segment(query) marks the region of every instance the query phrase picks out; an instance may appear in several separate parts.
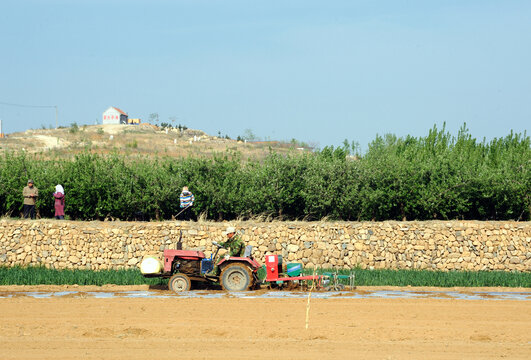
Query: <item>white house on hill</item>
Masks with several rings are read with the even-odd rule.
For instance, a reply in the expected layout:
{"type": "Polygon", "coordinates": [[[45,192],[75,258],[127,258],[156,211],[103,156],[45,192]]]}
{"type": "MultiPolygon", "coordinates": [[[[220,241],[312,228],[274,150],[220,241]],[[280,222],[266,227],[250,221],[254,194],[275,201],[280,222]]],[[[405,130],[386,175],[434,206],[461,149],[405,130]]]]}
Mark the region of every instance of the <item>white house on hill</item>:
{"type": "Polygon", "coordinates": [[[104,113],[103,111],[102,120],[102,124],[128,124],[128,116],[126,113],[119,109],[115,107],[109,107],[104,113]]]}

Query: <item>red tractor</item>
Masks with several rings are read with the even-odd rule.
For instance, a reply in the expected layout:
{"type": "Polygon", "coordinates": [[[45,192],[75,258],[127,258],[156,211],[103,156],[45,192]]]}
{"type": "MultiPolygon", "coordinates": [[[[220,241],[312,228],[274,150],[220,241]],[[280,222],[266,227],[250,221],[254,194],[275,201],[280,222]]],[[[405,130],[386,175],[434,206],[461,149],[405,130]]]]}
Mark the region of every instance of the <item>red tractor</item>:
{"type": "MultiPolygon", "coordinates": [[[[158,277],[169,278],[168,286],[170,290],[176,292],[189,291],[194,285],[219,283],[223,289],[230,291],[244,291],[253,288],[255,285],[260,283],[257,273],[261,266],[257,261],[252,258],[250,246],[246,247],[246,251],[243,257],[231,257],[227,256],[221,259],[217,264],[220,271],[220,276],[211,276],[206,274],[214,268],[213,263],[221,246],[216,242],[212,243],[217,246],[217,251],[208,258],[202,251],[188,250],[176,250],[170,249],[164,250],[164,257],[163,266],[159,271],[155,271],[151,273],[143,273],[147,277],[158,277]]],[[[151,258],[147,258],[143,262],[151,258]]]]}
{"type": "Polygon", "coordinates": [[[219,276],[212,276],[207,274],[214,268],[214,261],[221,247],[217,242],[212,242],[218,249],[208,259],[202,251],[190,250],[176,250],[170,249],[164,250],[164,258],[162,267],[159,261],[153,258],[145,258],[140,267],[151,268],[152,270],[142,272],[145,277],[156,277],[169,278],[168,285],[169,289],[175,292],[188,291],[201,285],[213,285],[218,282],[225,291],[244,291],[258,287],[264,282],[269,282],[272,287],[282,287],[285,282],[315,281],[318,287],[328,282],[328,276],[318,275],[301,275],[302,264],[294,263],[283,266],[282,255],[266,255],[266,265],[262,266],[251,256],[252,246],[246,246],[244,257],[232,257],[226,256],[217,263],[220,272],[219,276]],[[158,265],[152,267],[149,262],[158,265]]]}

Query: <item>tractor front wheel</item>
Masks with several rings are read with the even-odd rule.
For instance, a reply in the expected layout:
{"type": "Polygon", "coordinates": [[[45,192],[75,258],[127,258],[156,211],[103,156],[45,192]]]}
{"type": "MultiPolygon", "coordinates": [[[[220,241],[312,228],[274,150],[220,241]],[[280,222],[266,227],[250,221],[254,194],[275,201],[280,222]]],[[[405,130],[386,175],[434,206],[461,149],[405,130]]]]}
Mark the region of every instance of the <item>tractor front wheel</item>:
{"type": "Polygon", "coordinates": [[[234,263],[229,265],[225,267],[221,273],[220,280],[223,289],[227,291],[245,291],[250,289],[253,284],[253,280],[251,270],[246,266],[242,264],[238,263],[234,263]]]}
{"type": "Polygon", "coordinates": [[[191,290],[191,282],[190,278],[186,275],[181,273],[178,273],[173,275],[170,279],[168,283],[168,286],[170,290],[176,293],[187,291],[191,290]]]}

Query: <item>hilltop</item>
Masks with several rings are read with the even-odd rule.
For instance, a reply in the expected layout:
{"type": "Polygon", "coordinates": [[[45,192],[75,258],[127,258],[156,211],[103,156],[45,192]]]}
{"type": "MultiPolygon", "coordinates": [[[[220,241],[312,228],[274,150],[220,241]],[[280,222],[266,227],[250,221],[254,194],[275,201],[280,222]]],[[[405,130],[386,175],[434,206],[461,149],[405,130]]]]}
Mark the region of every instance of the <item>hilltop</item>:
{"type": "Polygon", "coordinates": [[[0,154],[7,151],[25,151],[31,154],[36,154],[47,158],[68,157],[78,153],[88,151],[92,153],[103,154],[115,153],[128,155],[182,157],[192,157],[211,156],[216,153],[234,151],[241,153],[244,159],[253,158],[260,159],[267,155],[271,148],[280,153],[286,153],[297,147],[293,144],[278,142],[245,142],[209,135],[200,130],[186,129],[162,128],[148,123],[138,125],[87,125],[53,129],[31,129],[23,132],[13,133],[7,137],[0,140],[0,154]]]}

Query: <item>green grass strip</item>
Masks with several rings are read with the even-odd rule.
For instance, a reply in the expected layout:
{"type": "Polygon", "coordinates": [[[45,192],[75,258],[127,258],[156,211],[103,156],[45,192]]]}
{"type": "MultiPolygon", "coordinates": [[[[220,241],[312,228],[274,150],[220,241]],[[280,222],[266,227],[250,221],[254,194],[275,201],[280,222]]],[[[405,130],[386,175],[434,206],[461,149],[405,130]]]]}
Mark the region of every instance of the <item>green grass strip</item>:
{"type": "MultiPolygon", "coordinates": [[[[531,273],[525,272],[479,271],[474,272],[468,271],[452,271],[448,272],[421,270],[375,270],[354,269],[350,270],[339,270],[338,274],[347,275],[352,271],[355,275],[355,286],[416,286],[439,287],[522,287],[531,288],[531,273]]],[[[99,286],[108,284],[121,285],[160,285],[168,281],[160,278],[144,278],[138,269],[106,270],[97,271],[76,269],[72,270],[64,269],[65,270],[50,269],[43,267],[10,267],[0,266],[0,285],[95,285],[99,286]]],[[[332,270],[320,269],[317,273],[330,273],[332,270]]],[[[349,280],[341,280],[341,282],[347,284],[349,280]]],[[[306,269],[305,274],[311,274],[306,269]]]]}
{"type": "MultiPolygon", "coordinates": [[[[380,270],[354,269],[352,271],[355,275],[355,286],[414,286],[437,287],[522,287],[531,288],[531,273],[527,272],[480,271],[451,271],[407,270],[403,269],[399,270],[379,269],[380,270]]],[[[345,276],[349,274],[351,270],[341,270],[337,273],[345,276]]],[[[330,270],[320,269],[317,273],[330,273],[330,270]]],[[[341,280],[340,283],[348,283],[348,280],[341,280]]]]}
{"type": "Polygon", "coordinates": [[[140,285],[144,284],[153,285],[158,285],[165,281],[158,278],[144,278],[138,269],[106,270],[95,271],[91,270],[73,269],[72,270],[66,269],[60,270],[41,267],[22,267],[18,266],[14,267],[10,267],[0,266],[0,285],[95,285],[99,286],[108,284],[123,285],[140,285]]]}

